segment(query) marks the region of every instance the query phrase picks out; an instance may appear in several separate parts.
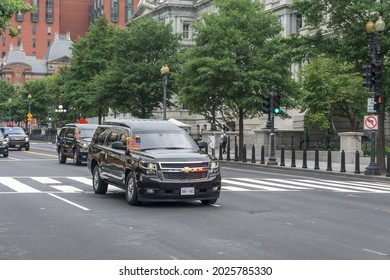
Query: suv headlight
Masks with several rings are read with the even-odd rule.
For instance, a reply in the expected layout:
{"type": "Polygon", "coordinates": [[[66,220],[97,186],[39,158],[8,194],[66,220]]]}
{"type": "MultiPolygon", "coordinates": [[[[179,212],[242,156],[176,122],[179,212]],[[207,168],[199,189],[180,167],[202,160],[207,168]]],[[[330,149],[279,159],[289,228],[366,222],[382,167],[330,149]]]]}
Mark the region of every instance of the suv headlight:
{"type": "Polygon", "coordinates": [[[141,160],[139,164],[139,165],[141,168],[143,174],[150,176],[157,176],[157,164],[152,162],[144,161],[146,160],[141,160]]]}
{"type": "Polygon", "coordinates": [[[3,145],[7,145],[8,143],[8,139],[3,139],[2,142],[3,145]]]}
{"type": "Polygon", "coordinates": [[[29,142],[29,138],[27,137],[25,137],[25,142],[29,142]]]}
{"type": "Polygon", "coordinates": [[[88,149],[89,145],[89,142],[86,142],[82,141],[84,142],[79,142],[79,147],[82,149],[88,149]]]}
{"type": "Polygon", "coordinates": [[[212,160],[210,163],[210,174],[211,176],[215,176],[219,174],[219,162],[216,160],[212,160]]]}
{"type": "Polygon", "coordinates": [[[9,137],[6,137],[5,140],[8,144],[10,141],[9,137]]]}

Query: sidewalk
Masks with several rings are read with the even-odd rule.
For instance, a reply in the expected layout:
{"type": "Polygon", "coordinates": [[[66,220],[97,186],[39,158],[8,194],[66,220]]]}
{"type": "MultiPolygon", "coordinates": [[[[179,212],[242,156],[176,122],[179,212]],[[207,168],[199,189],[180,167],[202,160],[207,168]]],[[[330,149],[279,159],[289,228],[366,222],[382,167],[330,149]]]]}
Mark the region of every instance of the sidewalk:
{"type": "MultiPolygon", "coordinates": [[[[223,155],[223,159],[219,161],[226,163],[239,164],[254,165],[258,165],[263,167],[276,168],[284,168],[309,171],[318,172],[330,172],[334,174],[337,173],[342,175],[363,176],[371,176],[375,178],[380,178],[390,180],[390,177],[386,177],[386,174],[382,175],[365,175],[366,168],[370,165],[370,157],[360,157],[360,164],[357,168],[355,164],[349,163],[345,165],[345,172],[341,171],[341,162],[331,162],[329,167],[327,161],[320,160],[318,165],[319,169],[314,169],[315,165],[315,161],[307,159],[306,164],[306,168],[303,167],[303,159],[295,159],[295,167],[292,166],[292,162],[291,158],[285,158],[284,162],[285,166],[280,166],[281,162],[280,156],[276,158],[277,165],[268,165],[269,157],[265,157],[264,164],[260,164],[260,158],[255,158],[256,163],[252,163],[252,158],[247,158],[247,162],[239,161],[235,161],[234,156],[230,156],[230,161],[226,160],[226,155],[223,155]]],[[[217,153],[216,158],[220,157],[217,153]]]]}

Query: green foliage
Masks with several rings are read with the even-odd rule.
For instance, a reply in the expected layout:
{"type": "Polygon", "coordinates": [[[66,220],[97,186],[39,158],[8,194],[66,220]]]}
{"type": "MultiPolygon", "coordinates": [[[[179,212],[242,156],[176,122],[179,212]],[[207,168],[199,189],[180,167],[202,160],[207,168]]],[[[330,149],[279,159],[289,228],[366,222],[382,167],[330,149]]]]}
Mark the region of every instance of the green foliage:
{"type": "MultiPolygon", "coordinates": [[[[162,83],[160,70],[163,65],[167,64],[172,72],[176,70],[176,55],[179,44],[179,35],[172,32],[172,25],[148,17],[144,17],[134,22],[133,22],[129,29],[120,31],[115,39],[115,48],[113,48],[113,59],[109,64],[107,70],[95,81],[102,94],[105,92],[110,92],[111,107],[119,112],[128,113],[136,117],[143,118],[150,118],[155,110],[163,101],[162,94],[162,83]]],[[[172,81],[168,81],[167,97],[168,101],[172,93],[172,81]]]]}
{"type": "MultiPolygon", "coordinates": [[[[282,39],[280,34],[282,29],[277,17],[269,12],[265,12],[263,5],[259,1],[247,0],[216,0],[212,3],[219,8],[217,13],[204,14],[203,21],[193,25],[196,30],[196,46],[189,48],[180,54],[180,68],[175,77],[179,87],[179,97],[184,106],[194,112],[199,113],[207,118],[211,118],[212,110],[216,108],[223,113],[230,115],[235,119],[239,119],[240,131],[243,132],[243,119],[252,117],[261,112],[262,108],[262,96],[274,91],[283,96],[286,105],[296,92],[296,87],[290,76],[291,56],[287,54],[288,50],[287,41],[282,39]]],[[[240,137],[240,146],[243,142],[243,133],[240,137]]]]}
{"type": "Polygon", "coordinates": [[[359,125],[362,121],[366,111],[367,98],[371,95],[361,86],[361,74],[354,72],[354,65],[345,62],[340,59],[322,56],[318,56],[302,67],[300,72],[300,76],[304,90],[301,95],[301,110],[305,112],[306,119],[308,127],[314,128],[327,129],[332,128],[332,120],[334,116],[344,117],[348,119],[350,123],[352,131],[357,131],[359,125]]]}
{"type": "Polygon", "coordinates": [[[2,29],[5,25],[9,30],[9,34],[12,38],[13,37],[17,36],[18,34],[14,27],[10,26],[9,21],[15,14],[20,12],[22,14],[36,10],[35,9],[35,7],[33,7],[28,4],[26,4],[24,0],[0,0],[0,36],[2,33],[2,29]]]}

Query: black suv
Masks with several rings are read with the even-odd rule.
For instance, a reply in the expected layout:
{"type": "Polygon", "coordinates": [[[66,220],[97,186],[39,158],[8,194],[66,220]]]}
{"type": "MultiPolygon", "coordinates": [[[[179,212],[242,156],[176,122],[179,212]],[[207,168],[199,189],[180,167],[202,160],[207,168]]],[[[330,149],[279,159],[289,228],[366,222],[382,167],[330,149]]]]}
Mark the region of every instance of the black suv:
{"type": "Polygon", "coordinates": [[[68,124],[63,127],[57,137],[56,143],[59,163],[64,164],[66,163],[67,158],[73,159],[73,165],[80,165],[87,160],[88,147],[96,128],[99,126],[95,124],[76,124],[68,124]]]}
{"type": "Polygon", "coordinates": [[[106,194],[109,183],[125,190],[127,202],[131,205],[136,205],[141,201],[155,201],[200,200],[204,204],[214,204],[219,197],[221,188],[221,178],[219,164],[216,158],[209,155],[199,149],[206,146],[206,142],[198,142],[199,147],[185,131],[169,121],[151,120],[138,120],[117,120],[106,122],[97,128],[89,147],[87,166],[92,174],[94,192],[98,194],[106,194]]]}
{"type": "Polygon", "coordinates": [[[8,141],[4,135],[1,129],[0,131],[0,154],[4,155],[2,156],[4,157],[8,157],[9,153],[9,145],[8,141]]]}
{"type": "Polygon", "coordinates": [[[20,151],[23,147],[26,151],[29,151],[30,147],[29,138],[27,134],[25,132],[23,128],[16,126],[11,126],[7,127],[2,127],[1,129],[4,135],[8,141],[9,147],[10,148],[16,148],[20,151]]]}

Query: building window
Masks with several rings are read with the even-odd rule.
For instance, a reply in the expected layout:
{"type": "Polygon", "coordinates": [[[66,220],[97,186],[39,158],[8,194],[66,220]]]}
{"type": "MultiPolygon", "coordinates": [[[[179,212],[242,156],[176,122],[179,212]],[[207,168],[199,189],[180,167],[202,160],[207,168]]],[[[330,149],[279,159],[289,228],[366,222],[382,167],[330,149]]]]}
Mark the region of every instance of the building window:
{"type": "Polygon", "coordinates": [[[3,59],[6,55],[6,51],[2,51],[2,57],[3,59]]]}
{"type": "Polygon", "coordinates": [[[53,10],[53,4],[54,0],[46,0],[46,22],[48,23],[52,23],[53,21],[53,15],[54,11],[53,10]]]}
{"type": "Polygon", "coordinates": [[[21,40],[19,37],[17,40],[17,46],[20,47],[21,45],[21,40]]]}
{"type": "Polygon", "coordinates": [[[50,47],[51,43],[51,40],[48,40],[47,43],[47,47],[50,47]]]}
{"type": "Polygon", "coordinates": [[[36,51],[32,52],[32,56],[36,57],[36,52],[34,52],[36,51]]]}
{"type": "Polygon", "coordinates": [[[183,23],[183,29],[182,38],[184,39],[188,39],[189,37],[189,25],[190,27],[189,23],[183,23]]]}
{"type": "Polygon", "coordinates": [[[2,46],[5,47],[6,45],[6,39],[4,36],[2,39],[2,46]]]}
{"type": "Polygon", "coordinates": [[[118,0],[111,0],[111,22],[116,22],[114,23],[118,22],[118,13],[119,9],[118,4],[118,0]]]}
{"type": "Polygon", "coordinates": [[[37,31],[37,27],[38,26],[34,25],[32,27],[32,35],[36,35],[37,31]]]}
{"type": "Polygon", "coordinates": [[[15,19],[16,19],[17,22],[22,22],[24,18],[24,15],[19,11],[16,15],[15,19]]]}
{"type": "Polygon", "coordinates": [[[36,7],[36,11],[32,13],[31,14],[31,22],[38,22],[39,15],[38,12],[39,0],[31,0],[30,5],[34,7],[36,7]]]}
{"type": "Polygon", "coordinates": [[[2,28],[2,33],[5,34],[6,32],[6,27],[4,25],[2,28]]]}
{"type": "Polygon", "coordinates": [[[133,0],[126,0],[125,15],[126,18],[125,19],[127,23],[130,19],[132,15],[132,10],[133,0]]]}
{"type": "Polygon", "coordinates": [[[22,28],[20,25],[18,25],[17,30],[18,30],[18,34],[21,34],[22,28]]]}
{"type": "Polygon", "coordinates": [[[32,48],[36,48],[36,39],[33,39],[32,42],[32,48]]]}
{"type": "Polygon", "coordinates": [[[47,30],[47,34],[50,35],[52,34],[52,29],[50,25],[47,30]]]}

